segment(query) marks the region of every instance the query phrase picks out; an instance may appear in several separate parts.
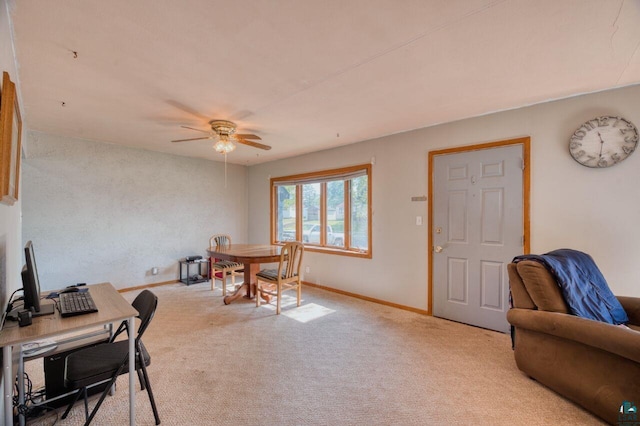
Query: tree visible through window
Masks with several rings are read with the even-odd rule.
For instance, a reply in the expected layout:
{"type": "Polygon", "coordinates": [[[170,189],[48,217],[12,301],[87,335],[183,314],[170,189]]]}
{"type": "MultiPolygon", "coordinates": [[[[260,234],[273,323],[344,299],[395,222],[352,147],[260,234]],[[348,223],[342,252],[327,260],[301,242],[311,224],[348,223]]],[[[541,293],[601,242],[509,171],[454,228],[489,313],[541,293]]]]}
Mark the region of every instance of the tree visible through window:
{"type": "Polygon", "coordinates": [[[329,234],[326,241],[327,245],[331,246],[344,247],[345,242],[344,235],[345,229],[344,225],[345,189],[345,182],[342,180],[327,182],[327,222],[331,228],[326,231],[331,234],[329,234]]]}
{"type": "Polygon", "coordinates": [[[276,195],[277,199],[276,220],[278,232],[276,239],[279,241],[284,241],[295,240],[296,228],[295,218],[296,216],[296,185],[278,186],[277,188],[276,195]]]}
{"type": "Polygon", "coordinates": [[[363,165],[352,167],[271,179],[273,203],[272,222],[272,243],[280,243],[293,240],[303,241],[311,251],[324,251],[371,258],[371,219],[370,214],[371,180],[371,165],[363,165]]]}
{"type": "Polygon", "coordinates": [[[351,214],[352,246],[358,248],[366,248],[369,244],[368,237],[369,223],[368,180],[366,176],[354,178],[351,182],[351,214]]]}

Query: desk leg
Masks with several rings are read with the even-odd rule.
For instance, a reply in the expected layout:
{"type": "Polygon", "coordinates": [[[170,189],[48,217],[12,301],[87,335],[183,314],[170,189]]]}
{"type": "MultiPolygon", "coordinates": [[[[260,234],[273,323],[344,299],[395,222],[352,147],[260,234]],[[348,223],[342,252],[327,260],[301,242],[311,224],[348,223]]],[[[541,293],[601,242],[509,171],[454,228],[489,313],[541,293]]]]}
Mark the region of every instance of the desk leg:
{"type": "Polygon", "coordinates": [[[135,317],[131,317],[128,319],[129,339],[129,372],[130,414],[130,426],[135,426],[135,376],[136,378],[135,363],[135,317]]]}
{"type": "Polygon", "coordinates": [[[13,403],[12,399],[13,391],[12,357],[12,349],[10,345],[3,347],[3,366],[4,388],[4,425],[13,425],[13,403]]]}
{"type": "MultiPolygon", "coordinates": [[[[20,350],[18,354],[19,355],[17,376],[19,385],[18,386],[18,404],[21,408],[25,403],[24,374],[24,363],[22,349],[20,345],[20,350]]],[[[20,426],[24,426],[26,423],[26,415],[19,415],[18,417],[20,426]]]]}

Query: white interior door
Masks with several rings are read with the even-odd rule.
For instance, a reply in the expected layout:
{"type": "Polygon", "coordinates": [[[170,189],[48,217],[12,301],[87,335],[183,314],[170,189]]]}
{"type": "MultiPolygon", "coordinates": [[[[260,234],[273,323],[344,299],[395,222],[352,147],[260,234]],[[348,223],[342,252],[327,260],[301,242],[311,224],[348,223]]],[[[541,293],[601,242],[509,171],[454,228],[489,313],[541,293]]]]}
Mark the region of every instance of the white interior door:
{"type": "Polygon", "coordinates": [[[433,315],[506,333],[509,329],[506,317],[508,306],[508,283],[507,266],[514,256],[523,253],[523,145],[510,145],[501,147],[433,156],[433,163],[433,281],[433,315]]]}

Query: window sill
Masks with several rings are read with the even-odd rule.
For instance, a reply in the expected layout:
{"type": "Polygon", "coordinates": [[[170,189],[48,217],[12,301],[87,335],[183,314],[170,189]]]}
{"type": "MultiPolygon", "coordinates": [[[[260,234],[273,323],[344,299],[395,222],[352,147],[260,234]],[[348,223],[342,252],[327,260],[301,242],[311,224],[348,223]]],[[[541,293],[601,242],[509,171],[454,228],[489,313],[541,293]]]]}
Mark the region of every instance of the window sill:
{"type": "MultiPolygon", "coordinates": [[[[311,252],[324,253],[335,255],[339,255],[343,256],[363,258],[371,259],[372,257],[371,252],[351,250],[344,249],[336,247],[323,247],[314,245],[308,244],[304,244],[305,251],[311,252]]],[[[273,244],[282,246],[286,243],[280,242],[276,242],[273,244]]]]}

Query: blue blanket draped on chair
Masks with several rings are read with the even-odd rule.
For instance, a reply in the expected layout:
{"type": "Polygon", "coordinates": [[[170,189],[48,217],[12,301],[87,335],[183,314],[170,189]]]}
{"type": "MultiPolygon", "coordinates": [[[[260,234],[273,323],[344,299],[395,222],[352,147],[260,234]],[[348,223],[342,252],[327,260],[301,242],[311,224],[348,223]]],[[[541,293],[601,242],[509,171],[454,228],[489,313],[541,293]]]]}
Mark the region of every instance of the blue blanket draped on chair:
{"type": "Polygon", "coordinates": [[[532,260],[542,263],[555,278],[561,290],[563,296],[572,314],[581,317],[613,324],[624,324],[629,321],[626,313],[617,299],[610,290],[604,277],[591,257],[587,254],[579,251],[568,249],[560,249],[541,255],[523,255],[513,258],[514,263],[524,260],[532,260]]]}

